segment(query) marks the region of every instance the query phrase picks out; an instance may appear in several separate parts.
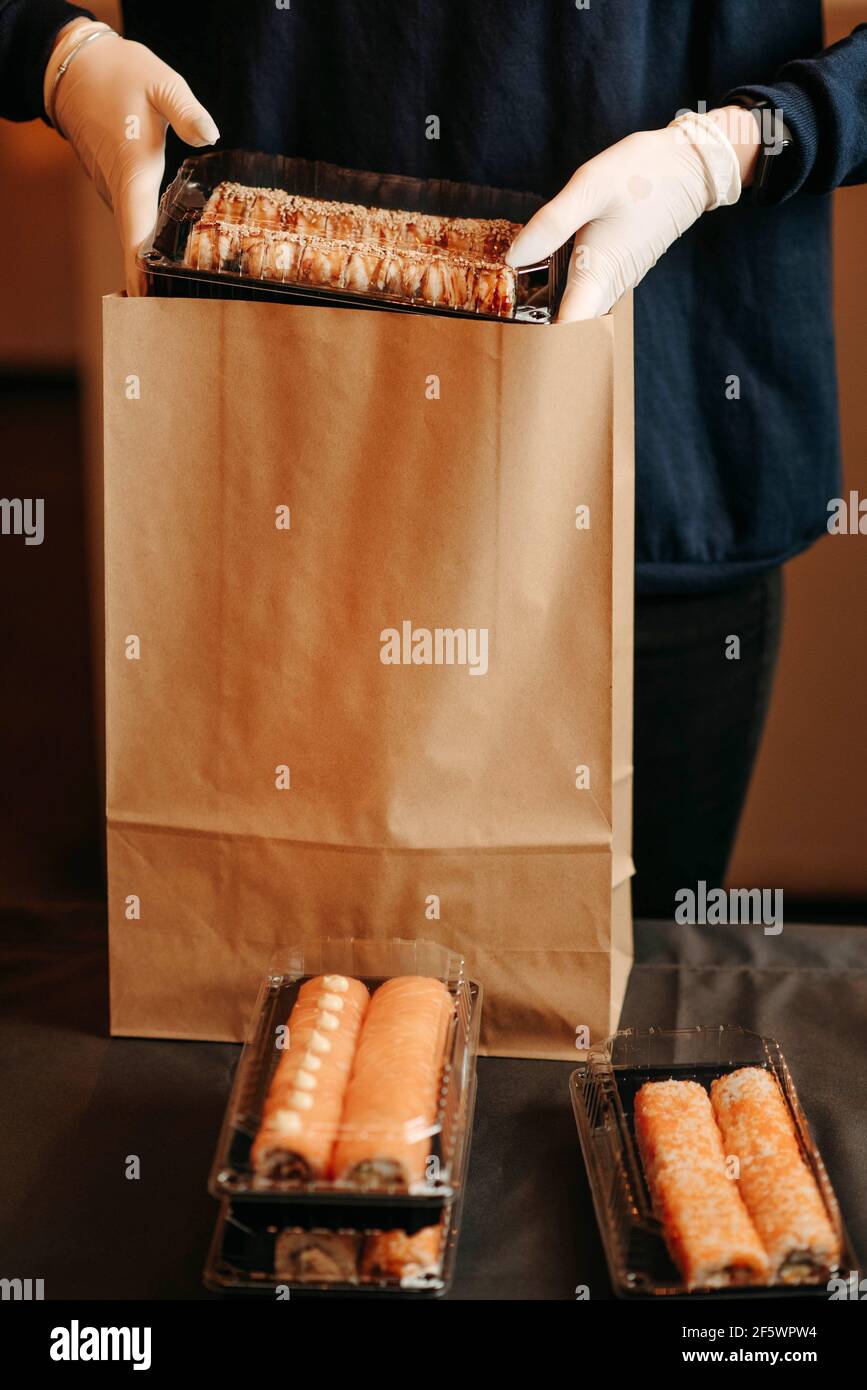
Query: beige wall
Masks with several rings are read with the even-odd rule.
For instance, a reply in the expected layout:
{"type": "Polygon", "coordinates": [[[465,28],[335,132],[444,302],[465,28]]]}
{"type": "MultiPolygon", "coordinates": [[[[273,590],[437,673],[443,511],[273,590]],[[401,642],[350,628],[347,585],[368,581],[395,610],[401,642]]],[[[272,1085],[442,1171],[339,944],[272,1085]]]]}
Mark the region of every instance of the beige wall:
{"type": "MultiPolygon", "coordinates": [[[[787,615],[780,666],[768,728],[732,864],[731,882],[818,895],[867,896],[867,729],[864,717],[867,682],[867,537],[829,537],[787,567],[787,615]]],[[[121,286],[121,264],[110,218],[78,168],[67,146],[40,123],[17,127],[0,122],[0,183],[16,216],[0,220],[0,279],[4,308],[0,326],[0,369],[79,367],[84,387],[92,552],[101,551],[100,296],[121,286]]],[[[835,202],[836,309],[846,485],[867,496],[867,281],[864,271],[864,230],[867,226],[867,187],[840,191],[835,202]]],[[[867,16],[867,4],[836,0],[827,8],[828,41],[841,36],[867,16]]],[[[101,567],[95,564],[93,579],[97,631],[101,629],[101,567]]],[[[109,19],[114,6],[110,3],[98,8],[109,19]]]]}

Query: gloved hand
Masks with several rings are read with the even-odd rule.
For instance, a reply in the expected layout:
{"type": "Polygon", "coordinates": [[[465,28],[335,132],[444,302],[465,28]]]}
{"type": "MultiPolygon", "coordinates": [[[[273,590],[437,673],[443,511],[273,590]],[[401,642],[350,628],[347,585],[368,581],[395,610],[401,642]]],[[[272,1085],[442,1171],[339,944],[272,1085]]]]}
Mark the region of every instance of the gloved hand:
{"type": "Polygon", "coordinates": [[[197,101],[185,80],[147,48],[108,31],[108,26],[83,19],[74,21],[61,30],[46,69],[43,88],[46,113],[68,141],[114,215],[123,251],[127,294],[143,294],[145,284],[136,264],[136,253],[155,225],[159,189],[165,165],[165,133],[169,123],[180,138],[196,148],[212,144],[220,137],[216,125],[204,107],[197,101]],[[55,87],[56,71],[83,38],[95,31],[107,31],[78,50],[55,87]]]}
{"type": "Polygon", "coordinates": [[[703,213],[738,200],[743,184],[751,175],[760,141],[758,125],[752,115],[741,107],[727,107],[705,114],[688,113],[677,117],[667,128],[630,135],[581,166],[560,193],[534,215],[512,243],[506,259],[515,266],[532,264],[562,246],[573,233],[578,233],[558,318],[565,322],[606,314],[622,295],[637,284],[662,255],[703,213]]]}

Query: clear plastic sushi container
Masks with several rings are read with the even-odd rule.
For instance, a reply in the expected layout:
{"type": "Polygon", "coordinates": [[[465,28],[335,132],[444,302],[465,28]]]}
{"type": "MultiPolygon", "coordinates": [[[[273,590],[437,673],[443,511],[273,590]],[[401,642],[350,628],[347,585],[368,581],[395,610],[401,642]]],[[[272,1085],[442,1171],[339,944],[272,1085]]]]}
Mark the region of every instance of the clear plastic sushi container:
{"type": "MultiPolygon", "coordinates": [[[[482,989],[465,974],[463,958],[436,942],[333,938],[286,948],[275,956],[261,987],[234,1081],[210,1176],[209,1191],[221,1201],[221,1213],[205,1272],[207,1287],[226,1291],[273,1292],[278,1286],[298,1290],[440,1293],[450,1278],[468,1162],[474,1110],[482,989]],[[410,1182],[374,1169],[358,1177],[276,1175],[253,1165],[252,1152],[271,1082],[282,1056],[280,1040],[303,983],[321,975],[361,980],[371,993],[394,977],[421,976],[440,980],[455,1004],[446,1037],[435,1114],[406,1125],[406,1142],[424,1145],[423,1174],[410,1182]]],[[[369,1141],[376,1152],[377,1126],[368,1124],[362,1133],[343,1122],[328,1129],[329,1138],[369,1141]]]]}
{"type": "Polygon", "coordinates": [[[624,1029],[590,1048],[586,1060],[570,1076],[570,1090],[578,1132],[608,1269],[615,1294],[621,1297],[749,1298],[827,1296],[829,1278],[846,1279],[857,1265],[822,1158],[813,1138],[780,1047],[774,1040],[730,1024],[713,1027],[624,1029]],[[655,1217],[635,1137],[633,1115],[635,1096],[645,1082],[671,1079],[696,1081],[708,1089],[714,1079],[741,1067],[764,1067],[776,1077],[790,1114],[803,1156],[815,1180],[832,1224],[840,1236],[842,1254],[839,1267],[824,1272],[820,1281],[781,1285],[739,1285],[735,1287],[688,1290],[667,1251],[659,1220],[655,1217]]]}
{"type": "Polygon", "coordinates": [[[495,270],[486,257],[466,256],[432,243],[392,243],[412,254],[430,252],[430,263],[396,286],[386,264],[376,265],[379,256],[389,259],[386,245],[372,251],[373,276],[359,289],[359,278],[344,262],[331,283],[307,283],[316,252],[337,262],[340,247],[360,245],[352,233],[353,221],[372,208],[418,215],[420,225],[429,216],[524,224],[543,202],[537,195],[483,186],[345,169],[324,162],[235,150],[220,150],[187,159],[164,192],[152,241],[139,257],[149,294],[168,297],[233,298],[387,309],[530,323],[547,323],[554,319],[568,268],[569,246],[534,264],[507,273],[508,293],[478,296],[475,276],[495,270]],[[281,234],[281,246],[273,244],[277,228],[255,224],[242,232],[224,227],[217,262],[202,253],[195,229],[212,194],[223,183],[286,193],[297,199],[313,199],[344,205],[319,227],[281,234]],[[453,261],[467,281],[467,295],[453,293],[461,277],[449,262],[453,261]]]}

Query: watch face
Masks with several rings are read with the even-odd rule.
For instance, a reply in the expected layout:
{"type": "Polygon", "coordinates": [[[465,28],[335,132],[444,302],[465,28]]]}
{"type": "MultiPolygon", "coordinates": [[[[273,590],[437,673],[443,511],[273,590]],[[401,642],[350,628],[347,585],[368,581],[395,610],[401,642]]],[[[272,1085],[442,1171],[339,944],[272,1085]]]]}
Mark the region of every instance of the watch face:
{"type": "Polygon", "coordinates": [[[785,159],[785,154],[793,142],[791,133],[785,123],[782,111],[765,101],[750,106],[751,113],[759,125],[761,141],[761,146],[753,179],[753,189],[760,192],[768,187],[780,166],[780,161],[785,159]]]}

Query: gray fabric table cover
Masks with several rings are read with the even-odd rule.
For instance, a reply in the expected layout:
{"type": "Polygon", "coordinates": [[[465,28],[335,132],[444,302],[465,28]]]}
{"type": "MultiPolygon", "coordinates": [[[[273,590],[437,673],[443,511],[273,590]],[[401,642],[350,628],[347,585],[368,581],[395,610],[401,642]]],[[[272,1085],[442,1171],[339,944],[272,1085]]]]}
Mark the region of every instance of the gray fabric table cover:
{"type": "MultiPolygon", "coordinates": [[[[44,1279],[46,1299],[196,1299],[213,1297],[201,1285],[201,1273],[217,1211],[205,1184],[239,1048],[231,1045],[108,1038],[105,925],[98,907],[60,907],[4,914],[1,937],[0,1026],[3,1047],[1,1275],[44,1279]],[[141,1180],[125,1178],[126,1157],[141,1157],[141,1180]]],[[[783,1049],[842,1206],[856,1254],[867,1252],[867,1185],[863,1157],[867,1147],[867,931],[859,927],[788,926],[775,938],[754,927],[687,927],[642,923],[636,926],[636,958],[623,1011],[623,1025],[691,1026],[736,1023],[777,1038],[783,1049]]],[[[569,1099],[569,1063],[481,1059],[473,1150],[452,1299],[481,1300],[574,1299],[576,1285],[588,1284],[591,1299],[611,1296],[569,1099]]]]}

